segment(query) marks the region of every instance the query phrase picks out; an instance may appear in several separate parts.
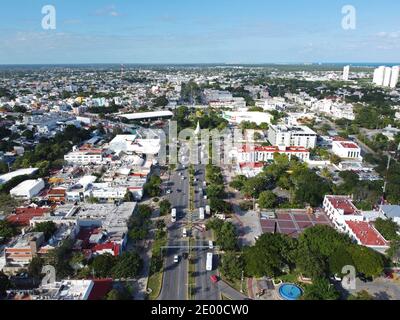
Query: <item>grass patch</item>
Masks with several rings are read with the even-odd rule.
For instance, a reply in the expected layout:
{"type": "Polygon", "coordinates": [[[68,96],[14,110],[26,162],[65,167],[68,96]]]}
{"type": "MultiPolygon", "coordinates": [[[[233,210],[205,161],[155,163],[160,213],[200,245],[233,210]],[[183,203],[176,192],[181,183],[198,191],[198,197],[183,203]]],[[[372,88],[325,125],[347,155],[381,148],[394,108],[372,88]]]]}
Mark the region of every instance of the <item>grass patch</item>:
{"type": "MultiPolygon", "coordinates": [[[[193,259],[189,259],[188,264],[188,282],[189,284],[188,288],[188,292],[189,300],[194,300],[194,290],[196,286],[195,278],[194,273],[195,275],[195,264],[193,259]]],[[[190,240],[189,238],[189,242],[191,242],[191,238],[190,240]]],[[[191,243],[189,244],[191,247],[191,243]]]]}
{"type": "Polygon", "coordinates": [[[297,283],[298,281],[299,274],[295,272],[296,273],[292,273],[284,275],[283,275],[277,278],[276,280],[280,279],[285,283],[297,283]]]}
{"type": "Polygon", "coordinates": [[[163,274],[162,270],[161,272],[158,272],[150,276],[148,280],[147,288],[152,290],[148,297],[149,300],[156,300],[160,294],[162,285],[163,274]]]}
{"type": "Polygon", "coordinates": [[[163,238],[154,241],[152,249],[152,260],[151,258],[149,277],[148,279],[147,288],[152,290],[148,297],[148,299],[152,300],[156,300],[161,292],[163,276],[163,259],[161,253],[161,248],[167,244],[167,233],[163,238]]]}

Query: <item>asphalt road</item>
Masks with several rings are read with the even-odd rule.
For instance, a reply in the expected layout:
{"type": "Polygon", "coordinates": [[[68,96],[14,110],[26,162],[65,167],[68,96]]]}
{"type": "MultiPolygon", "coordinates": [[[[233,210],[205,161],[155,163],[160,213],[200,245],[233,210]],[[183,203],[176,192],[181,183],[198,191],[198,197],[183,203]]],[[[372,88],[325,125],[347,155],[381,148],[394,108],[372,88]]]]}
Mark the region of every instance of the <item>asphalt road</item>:
{"type": "Polygon", "coordinates": [[[168,227],[168,246],[176,246],[182,248],[169,248],[166,252],[163,281],[162,288],[159,299],[162,300],[187,300],[188,294],[188,261],[183,259],[183,253],[187,252],[188,241],[182,237],[182,230],[184,226],[182,221],[186,219],[188,203],[189,184],[188,177],[188,172],[187,168],[183,170],[181,166],[178,166],[178,170],[172,173],[166,188],[173,192],[166,197],[171,203],[172,207],[177,209],[177,223],[170,223],[168,227]],[[179,263],[174,263],[174,256],[179,255],[179,263]],[[183,175],[186,180],[181,180],[183,175]],[[182,176],[178,174],[182,172],[182,176]]]}
{"type": "MultiPolygon", "coordinates": [[[[205,181],[205,165],[196,165],[195,168],[196,173],[195,192],[194,204],[196,209],[193,215],[188,215],[189,201],[189,178],[188,165],[182,170],[182,165],[178,165],[176,171],[172,172],[167,185],[164,189],[173,191],[166,197],[171,203],[172,207],[177,209],[178,218],[176,223],[171,223],[168,227],[168,246],[181,247],[179,248],[169,248],[166,253],[163,283],[159,300],[188,300],[188,261],[183,259],[183,253],[188,253],[188,240],[182,238],[182,229],[191,221],[195,224],[204,224],[205,221],[199,221],[199,212],[198,208],[206,206],[207,202],[204,198],[203,193],[199,192],[199,188],[203,188],[203,181],[205,181]],[[179,264],[173,261],[176,254],[180,259],[179,264]]],[[[195,249],[191,252],[195,260],[196,287],[195,294],[195,300],[220,300],[219,285],[211,283],[210,276],[217,273],[216,271],[206,272],[206,260],[208,249],[195,249]]],[[[195,246],[207,246],[212,234],[205,232],[205,233],[194,231],[192,236],[195,236],[195,246]]],[[[217,261],[214,261],[214,270],[217,265],[217,261]]]]}
{"type": "MultiPolygon", "coordinates": [[[[214,256],[213,266],[214,270],[210,272],[206,271],[206,267],[207,253],[211,250],[205,249],[197,249],[193,251],[195,255],[195,281],[196,285],[195,290],[195,300],[220,300],[220,292],[217,284],[213,284],[210,278],[213,275],[218,273],[215,270],[217,265],[216,256],[214,256]]],[[[205,179],[205,165],[195,165],[195,177],[197,180],[195,183],[195,202],[194,202],[196,210],[195,218],[197,218],[197,223],[205,223],[202,221],[198,220],[199,214],[199,208],[205,208],[207,204],[207,200],[204,200],[204,196],[199,192],[199,188],[206,189],[202,186],[205,179]]],[[[211,232],[204,232],[196,231],[195,236],[196,237],[195,246],[207,246],[210,239],[211,241],[211,232]]]]}

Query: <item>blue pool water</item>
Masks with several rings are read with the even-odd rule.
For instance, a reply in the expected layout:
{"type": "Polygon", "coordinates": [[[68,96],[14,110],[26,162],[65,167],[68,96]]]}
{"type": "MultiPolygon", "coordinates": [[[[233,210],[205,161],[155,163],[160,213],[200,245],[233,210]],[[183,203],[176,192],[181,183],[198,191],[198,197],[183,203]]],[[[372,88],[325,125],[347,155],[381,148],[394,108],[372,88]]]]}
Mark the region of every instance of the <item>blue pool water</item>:
{"type": "Polygon", "coordinates": [[[298,286],[293,284],[283,284],[279,289],[279,293],[282,298],[286,300],[297,300],[303,293],[302,289],[298,286]]]}

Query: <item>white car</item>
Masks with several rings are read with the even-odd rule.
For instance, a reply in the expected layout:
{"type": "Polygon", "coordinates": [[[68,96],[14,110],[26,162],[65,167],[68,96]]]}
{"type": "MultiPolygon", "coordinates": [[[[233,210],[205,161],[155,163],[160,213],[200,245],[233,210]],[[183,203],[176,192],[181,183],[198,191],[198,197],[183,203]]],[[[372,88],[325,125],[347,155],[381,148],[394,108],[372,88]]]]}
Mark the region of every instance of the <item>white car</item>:
{"type": "Polygon", "coordinates": [[[174,257],[174,263],[178,263],[179,261],[179,257],[180,256],[176,255],[174,257]]]}
{"type": "Polygon", "coordinates": [[[171,194],[173,192],[171,190],[167,190],[166,193],[167,194],[171,194]]]}

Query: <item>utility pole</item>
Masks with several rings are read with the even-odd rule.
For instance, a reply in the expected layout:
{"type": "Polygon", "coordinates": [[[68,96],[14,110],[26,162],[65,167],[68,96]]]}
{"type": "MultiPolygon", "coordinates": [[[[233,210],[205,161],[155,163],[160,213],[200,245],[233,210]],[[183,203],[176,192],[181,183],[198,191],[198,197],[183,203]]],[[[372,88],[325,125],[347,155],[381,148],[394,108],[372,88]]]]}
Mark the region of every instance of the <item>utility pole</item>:
{"type": "Polygon", "coordinates": [[[243,288],[244,278],[244,270],[242,270],[241,281],[241,288],[240,292],[243,293],[244,292],[243,288]]]}
{"type": "Polygon", "coordinates": [[[389,152],[388,156],[388,160],[386,174],[384,184],[383,191],[383,195],[382,204],[385,204],[383,203],[387,200],[386,199],[387,183],[388,177],[391,161],[391,155],[389,152]]]}

